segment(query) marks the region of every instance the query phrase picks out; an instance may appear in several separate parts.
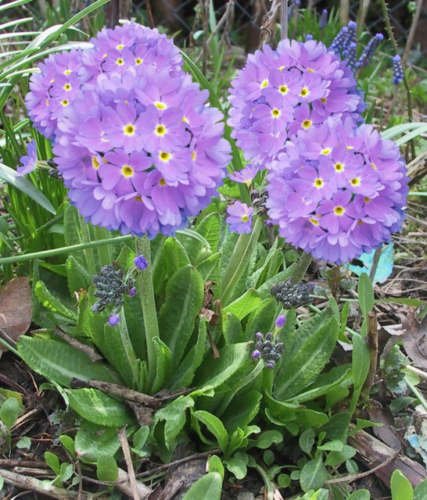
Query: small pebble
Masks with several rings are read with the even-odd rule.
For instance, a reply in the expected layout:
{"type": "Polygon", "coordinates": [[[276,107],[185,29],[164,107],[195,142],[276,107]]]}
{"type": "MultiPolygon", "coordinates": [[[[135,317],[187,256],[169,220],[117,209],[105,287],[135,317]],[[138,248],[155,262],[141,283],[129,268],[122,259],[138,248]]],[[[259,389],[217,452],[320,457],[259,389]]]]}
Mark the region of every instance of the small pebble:
{"type": "Polygon", "coordinates": [[[244,492],[239,492],[239,494],[237,496],[237,500],[255,500],[255,498],[254,494],[248,491],[242,491],[244,492]]]}

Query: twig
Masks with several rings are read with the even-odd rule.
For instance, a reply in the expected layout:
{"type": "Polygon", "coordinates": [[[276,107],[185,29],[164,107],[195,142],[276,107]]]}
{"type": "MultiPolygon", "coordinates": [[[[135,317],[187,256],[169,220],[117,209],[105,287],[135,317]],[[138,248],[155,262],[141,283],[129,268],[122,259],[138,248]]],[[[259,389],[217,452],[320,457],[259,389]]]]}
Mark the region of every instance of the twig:
{"type": "Polygon", "coordinates": [[[146,0],[145,4],[147,9],[148,18],[149,18],[150,27],[153,28],[155,27],[154,19],[153,17],[151,5],[150,0],[146,0]]]}
{"type": "Polygon", "coordinates": [[[427,379],[427,373],[411,365],[406,365],[405,368],[411,371],[416,374],[420,377],[426,379],[427,379]]]}
{"type": "Polygon", "coordinates": [[[203,68],[203,72],[205,76],[207,69],[208,49],[208,31],[209,25],[208,21],[209,17],[209,12],[210,0],[201,0],[203,7],[203,29],[204,33],[203,46],[203,62],[202,60],[203,68]]]}
{"type": "MultiPolygon", "coordinates": [[[[380,0],[380,3],[388,35],[397,55],[398,52],[398,47],[391,25],[386,2],[385,0],[380,0]]],[[[405,87],[407,95],[408,111],[408,117],[410,122],[413,122],[412,96],[410,87],[404,70],[403,75],[403,80],[405,87]]],[[[412,159],[414,159],[416,155],[415,152],[415,143],[413,138],[410,142],[411,146],[412,159]]]]}
{"type": "MultiPolygon", "coordinates": [[[[15,473],[6,469],[0,469],[0,476],[2,476],[6,483],[12,484],[14,486],[24,490],[31,491],[59,500],[66,499],[78,499],[78,493],[51,485],[48,485],[43,481],[20,474],[15,473]]],[[[84,494],[80,497],[84,500],[88,500],[93,498],[93,495],[84,494]]]]}
{"type": "Polygon", "coordinates": [[[97,362],[103,360],[103,357],[99,354],[91,347],[83,343],[68,335],[62,330],[57,326],[53,332],[66,342],[77,349],[85,353],[93,362],[97,362]]]}
{"type": "Polygon", "coordinates": [[[135,473],[130,452],[129,444],[127,439],[126,430],[126,426],[118,431],[118,436],[125,460],[127,468],[131,490],[132,495],[134,500],[140,500],[140,497],[136,480],[135,473]]]}
{"type": "Polygon", "coordinates": [[[43,462],[29,460],[9,459],[0,459],[0,467],[23,467],[38,468],[42,468],[49,469],[49,466],[43,462]]]}
{"type": "Polygon", "coordinates": [[[288,38],[288,0],[281,0],[281,38],[282,40],[288,38]]]}
{"type": "Polygon", "coordinates": [[[276,19],[278,8],[279,10],[281,0],[273,0],[269,11],[266,15],[265,21],[260,28],[263,33],[260,39],[260,48],[265,43],[273,39],[273,35],[275,28],[276,19]]]}
{"type": "Polygon", "coordinates": [[[382,247],[378,247],[375,251],[373,259],[372,266],[369,277],[371,281],[374,285],[374,280],[377,269],[382,252],[382,247]]]}
{"type": "Polygon", "coordinates": [[[423,4],[423,0],[418,0],[417,3],[415,12],[412,21],[405,48],[404,53],[402,59],[402,65],[405,66],[412,46],[420,17],[422,9],[423,4]]]}
{"type": "Polygon", "coordinates": [[[149,477],[158,473],[164,471],[168,469],[199,458],[206,457],[212,455],[221,453],[220,449],[215,449],[206,452],[198,453],[182,458],[168,464],[165,464],[158,467],[142,473],[137,474],[136,477],[139,478],[149,477]]]}

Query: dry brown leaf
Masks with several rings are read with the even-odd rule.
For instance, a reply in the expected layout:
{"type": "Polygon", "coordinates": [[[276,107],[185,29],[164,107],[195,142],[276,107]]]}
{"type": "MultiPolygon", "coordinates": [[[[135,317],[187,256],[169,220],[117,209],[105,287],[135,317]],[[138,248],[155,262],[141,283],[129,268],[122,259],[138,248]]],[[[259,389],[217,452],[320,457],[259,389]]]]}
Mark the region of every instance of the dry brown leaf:
{"type": "MultiPolygon", "coordinates": [[[[31,291],[29,280],[27,277],[17,277],[8,282],[0,291],[0,328],[7,336],[16,341],[21,335],[26,333],[31,323],[32,312],[31,291]]],[[[0,344],[0,353],[9,350],[2,344],[0,344]]]]}

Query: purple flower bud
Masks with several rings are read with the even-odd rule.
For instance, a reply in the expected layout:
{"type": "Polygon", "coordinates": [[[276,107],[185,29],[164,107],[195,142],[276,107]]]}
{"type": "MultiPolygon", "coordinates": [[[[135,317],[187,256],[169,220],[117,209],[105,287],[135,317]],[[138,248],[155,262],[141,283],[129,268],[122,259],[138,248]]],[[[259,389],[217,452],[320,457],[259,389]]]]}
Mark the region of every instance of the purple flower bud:
{"type": "Polygon", "coordinates": [[[328,11],[327,9],[323,9],[320,19],[319,23],[319,27],[322,29],[325,28],[328,22],[328,11]]]}
{"type": "Polygon", "coordinates": [[[260,359],[261,355],[261,352],[258,350],[254,350],[252,354],[252,358],[256,360],[260,359]]]}
{"type": "Polygon", "coordinates": [[[309,41],[313,39],[313,35],[309,34],[307,34],[306,37],[306,41],[309,41]]]}
{"type": "Polygon", "coordinates": [[[110,326],[114,326],[118,324],[120,320],[120,319],[119,315],[115,314],[114,314],[110,316],[108,322],[110,326]]]}
{"type": "Polygon", "coordinates": [[[137,288],[133,287],[129,290],[129,294],[132,298],[133,297],[136,295],[136,289],[137,288]]]}
{"type": "Polygon", "coordinates": [[[139,255],[134,259],[134,263],[136,267],[140,270],[143,270],[147,268],[148,267],[148,263],[144,256],[143,255],[139,255]]]}
{"type": "Polygon", "coordinates": [[[256,339],[259,340],[263,340],[263,334],[261,332],[257,332],[255,335],[256,339]]]}
{"type": "Polygon", "coordinates": [[[277,328],[281,328],[285,325],[286,321],[286,316],[284,315],[280,315],[276,320],[276,326],[277,328]]]}
{"type": "Polygon", "coordinates": [[[267,369],[274,369],[275,365],[275,362],[273,361],[268,361],[265,366],[266,366],[267,369]]]}

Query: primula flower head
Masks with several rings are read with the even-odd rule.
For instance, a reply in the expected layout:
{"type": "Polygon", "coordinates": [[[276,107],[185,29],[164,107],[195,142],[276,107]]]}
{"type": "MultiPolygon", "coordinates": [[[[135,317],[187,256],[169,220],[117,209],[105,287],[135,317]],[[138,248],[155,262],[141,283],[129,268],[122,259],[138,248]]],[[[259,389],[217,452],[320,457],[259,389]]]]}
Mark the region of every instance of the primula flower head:
{"type": "Polygon", "coordinates": [[[268,167],[285,149],[285,141],[301,130],[306,130],[319,125],[331,116],[342,119],[349,118],[355,123],[363,121],[360,115],[362,96],[356,89],[356,83],[351,69],[322,43],[312,40],[304,42],[291,41],[287,39],[281,42],[276,50],[265,44],[263,50],[249,56],[246,64],[232,83],[229,100],[231,104],[229,124],[234,128],[232,136],[243,151],[247,160],[268,167]]]}
{"type": "Polygon", "coordinates": [[[230,144],[222,137],[224,126],[221,122],[223,115],[216,109],[205,105],[209,92],[202,91],[182,69],[182,57],[171,41],[156,31],[131,22],[114,29],[103,29],[92,42],[91,48],[53,55],[40,68],[42,72],[32,77],[27,102],[30,116],[38,130],[54,142],[55,161],[69,191],[68,196],[88,222],[127,234],[141,235],[145,233],[152,237],[159,233],[170,235],[187,224],[188,217],[197,215],[209,202],[222,182],[231,152],[230,144]]]}
{"type": "Polygon", "coordinates": [[[350,261],[390,240],[392,232],[400,230],[403,219],[408,189],[408,179],[405,165],[398,148],[392,141],[382,139],[372,126],[365,125],[353,130],[351,120],[343,123],[331,119],[317,129],[299,132],[297,136],[286,144],[286,150],[275,163],[267,178],[269,182],[267,206],[269,216],[273,222],[279,226],[279,233],[288,242],[320,259],[339,264],[350,261]]]}

